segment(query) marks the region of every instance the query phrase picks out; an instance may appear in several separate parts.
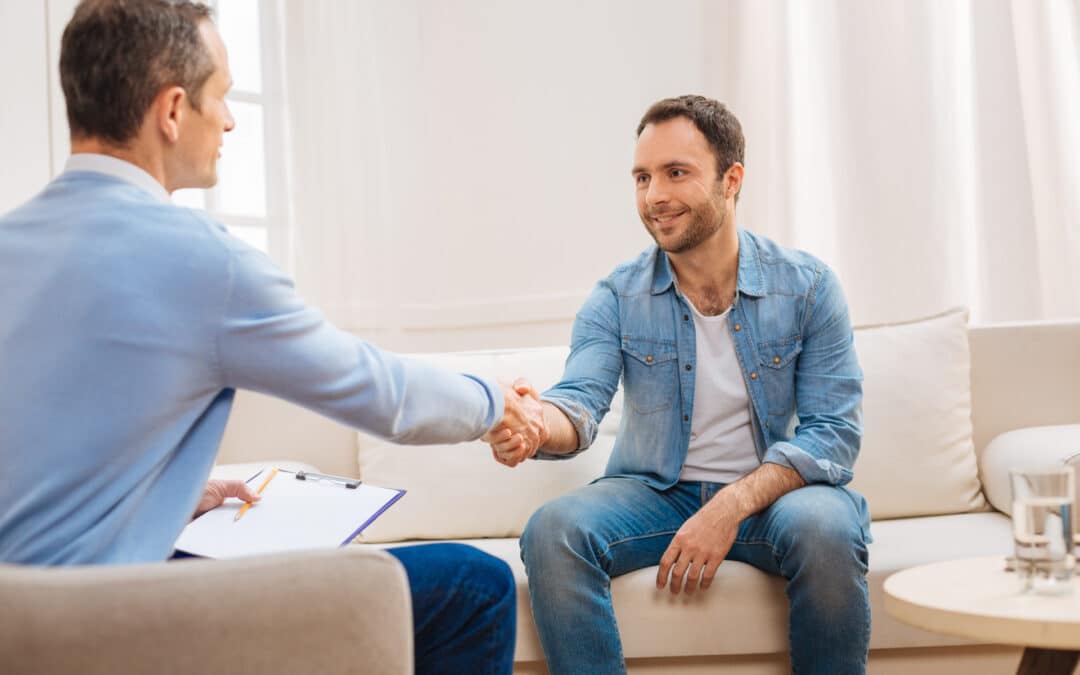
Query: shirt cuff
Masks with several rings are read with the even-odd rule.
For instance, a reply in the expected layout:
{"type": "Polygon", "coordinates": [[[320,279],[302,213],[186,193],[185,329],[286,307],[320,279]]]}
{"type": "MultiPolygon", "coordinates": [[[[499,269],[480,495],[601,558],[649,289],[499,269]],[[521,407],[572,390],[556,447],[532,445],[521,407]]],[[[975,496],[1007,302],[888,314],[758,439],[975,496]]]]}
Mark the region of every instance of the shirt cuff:
{"type": "Polygon", "coordinates": [[[583,405],[571,399],[542,395],[541,401],[551,403],[565,414],[575,428],[578,439],[578,447],[575,451],[567,453],[548,453],[541,450],[536,453],[534,459],[555,460],[562,460],[572,458],[587,449],[591,444],[595,436],[597,426],[594,420],[583,405]]]}
{"type": "Polygon", "coordinates": [[[848,483],[854,475],[851,470],[835,462],[825,459],[815,457],[798,446],[790,442],[778,442],[769,447],[763,459],[763,463],[774,463],[795,470],[807,484],[822,483],[839,486],[848,483]]]}
{"type": "Polygon", "coordinates": [[[465,373],[462,373],[463,376],[476,382],[484,392],[488,401],[488,416],[485,421],[483,430],[478,434],[477,438],[481,437],[502,422],[503,417],[505,413],[505,401],[501,389],[496,382],[465,373]]]}

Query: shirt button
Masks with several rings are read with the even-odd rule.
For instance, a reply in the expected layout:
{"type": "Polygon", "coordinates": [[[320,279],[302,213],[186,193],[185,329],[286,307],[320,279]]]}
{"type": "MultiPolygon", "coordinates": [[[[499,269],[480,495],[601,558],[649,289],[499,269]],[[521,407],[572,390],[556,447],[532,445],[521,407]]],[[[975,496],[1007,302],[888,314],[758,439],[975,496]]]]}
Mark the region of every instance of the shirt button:
{"type": "Polygon", "coordinates": [[[758,377],[756,372],[750,374],[750,376],[752,380],[756,380],[757,378],[758,377]]]}
{"type": "Polygon", "coordinates": [[[683,315],[683,320],[686,321],[690,320],[689,319],[689,316],[686,314],[683,315]]]}
{"type": "Polygon", "coordinates": [[[689,415],[685,415],[684,413],[683,418],[683,420],[684,422],[689,421],[689,415]]]}
{"type": "Polygon", "coordinates": [[[737,331],[741,331],[741,326],[740,324],[736,324],[734,327],[734,330],[737,331]]]}
{"type": "Polygon", "coordinates": [[[766,428],[769,428],[769,422],[770,421],[766,420],[765,425],[766,428]]]}
{"type": "Polygon", "coordinates": [[[690,364],[686,364],[685,369],[687,371],[691,371],[692,369],[692,365],[690,364]]]}
{"type": "Polygon", "coordinates": [[[650,363],[653,362],[654,359],[652,355],[648,355],[646,358],[646,361],[650,363]]]}
{"type": "Polygon", "coordinates": [[[774,361],[773,359],[774,364],[779,364],[780,362],[780,358],[778,357],[774,357],[774,361]]]}

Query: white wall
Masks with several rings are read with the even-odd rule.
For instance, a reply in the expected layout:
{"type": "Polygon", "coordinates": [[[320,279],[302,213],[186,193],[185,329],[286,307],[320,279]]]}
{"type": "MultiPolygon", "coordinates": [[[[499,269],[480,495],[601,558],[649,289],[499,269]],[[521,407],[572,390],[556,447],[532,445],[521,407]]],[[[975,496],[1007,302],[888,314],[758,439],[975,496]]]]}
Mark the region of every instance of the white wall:
{"type": "Polygon", "coordinates": [[[0,63],[4,63],[3,94],[0,103],[0,137],[3,141],[4,152],[0,167],[0,213],[10,210],[40,190],[50,176],[49,131],[50,126],[46,29],[48,23],[45,3],[19,0],[0,0],[0,63]]]}
{"type": "Polygon", "coordinates": [[[299,286],[340,323],[392,349],[416,351],[567,343],[571,318],[596,281],[651,242],[636,215],[630,170],[637,122],[649,103],[665,96],[701,91],[705,77],[704,1],[680,0],[659,5],[649,0],[553,0],[543,3],[401,1],[324,4],[290,1],[288,58],[295,175],[296,276],[299,286]]]}

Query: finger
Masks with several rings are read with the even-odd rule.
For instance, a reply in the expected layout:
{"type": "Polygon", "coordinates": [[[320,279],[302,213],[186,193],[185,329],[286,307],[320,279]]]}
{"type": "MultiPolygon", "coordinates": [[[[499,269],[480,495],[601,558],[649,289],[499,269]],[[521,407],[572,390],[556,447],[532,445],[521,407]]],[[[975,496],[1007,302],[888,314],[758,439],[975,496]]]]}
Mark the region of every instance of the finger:
{"type": "Polygon", "coordinates": [[[492,443],[504,441],[512,436],[513,432],[506,424],[500,424],[500,425],[492,429],[483,436],[482,438],[485,442],[492,443]]]}
{"type": "Polygon", "coordinates": [[[249,502],[256,501],[261,498],[246,482],[239,480],[222,480],[216,479],[208,482],[207,487],[207,496],[213,495],[218,504],[222,503],[226,498],[234,497],[249,502]]]}
{"type": "Polygon", "coordinates": [[[514,391],[522,396],[527,395],[538,401],[539,399],[539,395],[531,383],[526,378],[519,378],[514,381],[513,386],[514,391]]]}
{"type": "Polygon", "coordinates": [[[692,561],[686,552],[682,552],[672,569],[669,589],[670,587],[671,594],[676,595],[680,593],[683,585],[683,578],[692,561]]]}
{"type": "Polygon", "coordinates": [[[525,455],[520,452],[514,452],[504,456],[505,464],[511,468],[515,467],[519,464],[525,459],[525,455]]]}
{"type": "Polygon", "coordinates": [[[666,585],[668,581],[670,571],[672,566],[678,558],[679,554],[679,550],[673,544],[670,545],[661,558],[657,575],[656,585],[658,590],[663,589],[666,585]]]}
{"type": "Polygon", "coordinates": [[[701,572],[704,566],[700,561],[693,561],[688,567],[685,580],[684,592],[688,595],[692,595],[697,589],[701,572]]]}
{"type": "Polygon", "coordinates": [[[260,500],[261,496],[244,481],[235,480],[224,481],[224,497],[234,497],[250,503],[256,502],[260,500]]]}
{"type": "Polygon", "coordinates": [[[711,586],[719,567],[723,561],[709,561],[703,571],[700,587],[703,592],[711,586]]]}
{"type": "Polygon", "coordinates": [[[503,455],[507,454],[516,450],[521,446],[522,441],[521,437],[511,436],[508,440],[496,443],[492,443],[491,446],[495,451],[503,455]]]}

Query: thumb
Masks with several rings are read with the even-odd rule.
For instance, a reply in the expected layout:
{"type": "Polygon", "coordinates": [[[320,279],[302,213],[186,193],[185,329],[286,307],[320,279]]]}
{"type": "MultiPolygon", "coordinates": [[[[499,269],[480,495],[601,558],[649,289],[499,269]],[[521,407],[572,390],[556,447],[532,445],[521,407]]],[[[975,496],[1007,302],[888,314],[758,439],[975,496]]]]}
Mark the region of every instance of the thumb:
{"type": "Polygon", "coordinates": [[[245,482],[240,480],[227,480],[220,483],[223,498],[227,498],[231,497],[238,498],[246,502],[256,502],[260,500],[261,496],[245,482]]]}
{"type": "Polygon", "coordinates": [[[535,400],[539,400],[539,396],[532,384],[526,378],[519,378],[514,381],[513,386],[516,393],[523,396],[528,395],[535,400]]]}

